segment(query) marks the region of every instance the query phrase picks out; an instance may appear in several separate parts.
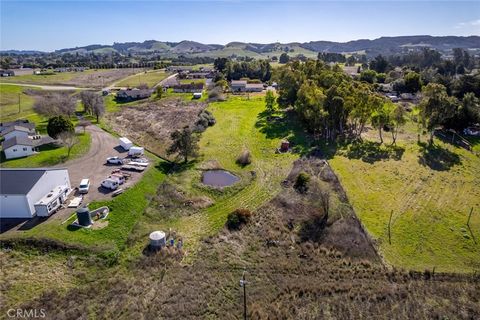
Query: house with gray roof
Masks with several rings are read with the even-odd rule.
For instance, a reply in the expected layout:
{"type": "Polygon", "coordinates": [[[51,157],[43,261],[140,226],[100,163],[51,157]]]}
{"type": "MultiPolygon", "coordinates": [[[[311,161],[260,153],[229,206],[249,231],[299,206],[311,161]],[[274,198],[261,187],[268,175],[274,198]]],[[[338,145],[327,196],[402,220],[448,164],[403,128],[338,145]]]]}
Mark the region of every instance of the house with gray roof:
{"type": "Polygon", "coordinates": [[[35,216],[49,216],[61,207],[66,200],[71,190],[70,178],[67,169],[53,168],[46,169],[38,168],[32,169],[0,169],[0,218],[31,218],[35,216]]]}
{"type": "Polygon", "coordinates": [[[56,141],[50,137],[32,136],[33,137],[23,136],[14,136],[2,142],[2,149],[5,155],[5,159],[11,159],[29,156],[39,152],[38,148],[42,145],[49,144],[56,141]]]}

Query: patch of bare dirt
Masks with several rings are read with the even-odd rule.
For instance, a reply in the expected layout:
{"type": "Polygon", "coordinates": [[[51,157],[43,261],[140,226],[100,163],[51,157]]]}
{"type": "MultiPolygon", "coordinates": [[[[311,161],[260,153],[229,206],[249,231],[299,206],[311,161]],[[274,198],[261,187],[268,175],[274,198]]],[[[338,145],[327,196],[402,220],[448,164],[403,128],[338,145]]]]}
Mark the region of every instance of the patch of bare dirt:
{"type": "Polygon", "coordinates": [[[171,143],[170,137],[171,133],[186,126],[193,126],[199,118],[199,113],[206,108],[206,103],[190,102],[186,102],[180,99],[166,99],[152,102],[151,101],[135,106],[122,107],[121,111],[107,115],[107,120],[113,130],[122,136],[126,136],[137,144],[144,146],[155,153],[164,156],[171,143]]]}
{"type": "Polygon", "coordinates": [[[89,73],[79,73],[74,77],[70,80],[65,82],[65,84],[83,87],[103,88],[131,75],[133,75],[143,71],[143,68],[124,68],[122,69],[100,70],[99,72],[89,73]]]}

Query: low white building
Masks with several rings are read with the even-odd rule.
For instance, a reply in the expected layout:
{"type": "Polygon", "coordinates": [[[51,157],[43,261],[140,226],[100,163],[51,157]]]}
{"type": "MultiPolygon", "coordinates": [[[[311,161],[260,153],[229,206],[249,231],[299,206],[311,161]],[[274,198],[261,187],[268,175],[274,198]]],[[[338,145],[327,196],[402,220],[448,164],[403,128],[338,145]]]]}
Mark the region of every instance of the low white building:
{"type": "Polygon", "coordinates": [[[38,147],[45,144],[53,143],[55,141],[49,137],[33,137],[25,137],[21,136],[17,137],[16,136],[2,142],[2,148],[6,159],[11,159],[29,156],[34,154],[39,151],[38,147]]]}
{"type": "Polygon", "coordinates": [[[17,137],[23,137],[27,138],[28,136],[35,135],[35,129],[31,129],[27,127],[19,125],[13,125],[15,126],[10,126],[6,128],[0,132],[0,136],[4,137],[5,140],[12,139],[10,138],[17,137]]]}
{"type": "Polygon", "coordinates": [[[48,216],[57,210],[61,204],[65,202],[69,193],[71,192],[71,186],[68,171],[67,169],[0,169],[0,218],[31,218],[36,215],[41,216],[48,216]]]}

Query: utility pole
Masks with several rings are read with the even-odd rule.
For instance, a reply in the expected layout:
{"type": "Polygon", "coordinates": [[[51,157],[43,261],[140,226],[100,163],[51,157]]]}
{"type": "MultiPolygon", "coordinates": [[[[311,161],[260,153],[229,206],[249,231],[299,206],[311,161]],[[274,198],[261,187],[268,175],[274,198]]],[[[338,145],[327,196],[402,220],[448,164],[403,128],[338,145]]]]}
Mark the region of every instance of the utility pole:
{"type": "Polygon", "coordinates": [[[18,113],[21,113],[21,95],[22,94],[18,93],[18,113]]]}
{"type": "Polygon", "coordinates": [[[245,269],[242,275],[242,279],[240,281],[240,286],[243,287],[243,296],[244,310],[243,314],[244,316],[244,320],[247,320],[247,312],[246,295],[246,287],[247,281],[246,283],[245,276],[246,271],[245,269]]]}

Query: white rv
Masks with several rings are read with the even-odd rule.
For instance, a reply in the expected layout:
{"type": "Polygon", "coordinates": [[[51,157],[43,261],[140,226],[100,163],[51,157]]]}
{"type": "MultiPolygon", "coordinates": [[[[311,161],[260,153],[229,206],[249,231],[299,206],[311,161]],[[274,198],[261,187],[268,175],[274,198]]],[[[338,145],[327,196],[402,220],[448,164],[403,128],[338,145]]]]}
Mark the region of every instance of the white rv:
{"type": "Polygon", "coordinates": [[[133,147],[133,144],[129,139],[125,137],[120,137],[122,138],[119,138],[120,145],[123,149],[127,151],[130,150],[131,147],[133,147]]]}

